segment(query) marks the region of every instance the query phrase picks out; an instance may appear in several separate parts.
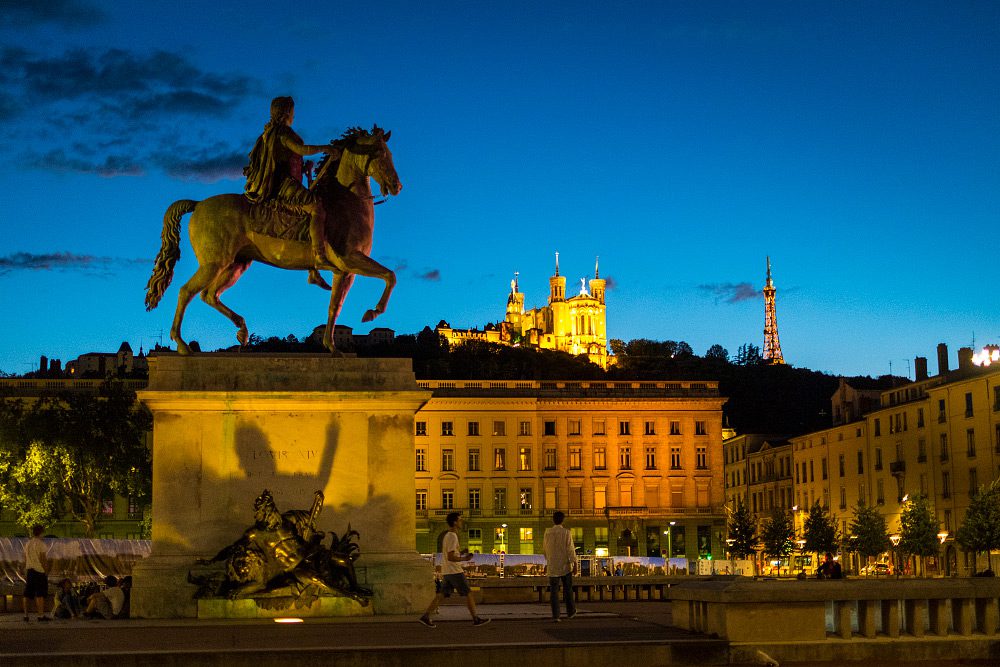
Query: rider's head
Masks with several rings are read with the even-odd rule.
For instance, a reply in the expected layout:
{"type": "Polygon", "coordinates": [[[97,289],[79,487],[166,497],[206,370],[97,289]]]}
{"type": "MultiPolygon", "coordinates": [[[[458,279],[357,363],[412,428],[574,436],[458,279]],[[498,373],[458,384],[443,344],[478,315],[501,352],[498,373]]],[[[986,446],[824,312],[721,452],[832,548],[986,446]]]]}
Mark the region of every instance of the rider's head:
{"type": "Polygon", "coordinates": [[[274,98],[271,103],[270,111],[271,121],[280,124],[289,124],[294,111],[294,101],[292,97],[288,96],[284,96],[274,98]]]}

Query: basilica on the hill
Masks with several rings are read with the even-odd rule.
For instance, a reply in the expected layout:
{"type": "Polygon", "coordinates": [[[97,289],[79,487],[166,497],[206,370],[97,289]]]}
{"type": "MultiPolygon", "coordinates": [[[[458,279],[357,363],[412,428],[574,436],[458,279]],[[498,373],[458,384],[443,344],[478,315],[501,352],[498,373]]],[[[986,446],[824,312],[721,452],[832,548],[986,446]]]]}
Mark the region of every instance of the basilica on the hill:
{"type": "Polygon", "coordinates": [[[477,340],[515,346],[523,346],[562,351],[575,355],[584,355],[592,362],[604,368],[615,360],[607,352],[605,291],[607,282],[599,276],[599,266],[596,261],[594,277],[590,280],[580,279],[579,293],[567,298],[567,279],[559,272],[559,256],[556,252],[555,274],[549,278],[550,291],[547,305],[525,311],[525,295],[519,289],[518,274],[513,278],[507,301],[505,320],[496,324],[489,324],[483,329],[454,329],[445,321],[440,322],[435,331],[445,337],[452,346],[470,340],[477,340]]]}

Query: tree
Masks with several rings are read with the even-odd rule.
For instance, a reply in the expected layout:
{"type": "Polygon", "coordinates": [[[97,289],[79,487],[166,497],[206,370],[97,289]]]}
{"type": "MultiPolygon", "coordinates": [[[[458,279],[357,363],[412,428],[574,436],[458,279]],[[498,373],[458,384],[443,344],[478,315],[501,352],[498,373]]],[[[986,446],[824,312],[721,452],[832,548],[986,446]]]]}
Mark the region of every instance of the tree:
{"type": "Polygon", "coordinates": [[[93,536],[102,513],[104,500],[115,494],[133,499],[140,504],[148,502],[151,490],[151,453],[145,442],[151,423],[150,413],[137,403],[134,393],[117,380],[107,380],[96,394],[73,392],[40,399],[29,408],[4,409],[2,414],[4,441],[2,466],[4,504],[14,510],[22,526],[37,523],[49,524],[66,512],[82,523],[86,536],[93,536]]]}
{"type": "Polygon", "coordinates": [[[804,523],[804,550],[821,554],[837,551],[838,539],[836,524],[830,515],[828,509],[817,500],[810,509],[804,523]]]}
{"type": "Polygon", "coordinates": [[[764,524],[761,537],[766,555],[778,558],[786,557],[793,551],[794,545],[793,539],[794,531],[791,516],[781,508],[775,508],[770,517],[764,524]]]}
{"type": "Polygon", "coordinates": [[[715,359],[727,362],[729,361],[729,354],[727,349],[718,344],[713,344],[707,351],[705,355],[705,359],[715,359]]]}
{"type": "Polygon", "coordinates": [[[962,523],[957,532],[956,539],[962,547],[978,555],[979,552],[986,552],[988,569],[992,570],[990,555],[992,550],[1000,548],[1000,480],[995,480],[988,486],[981,487],[974,492],[962,523]]]}
{"type": "Polygon", "coordinates": [[[885,519],[876,508],[867,505],[860,499],[853,511],[853,518],[850,528],[852,532],[852,548],[862,556],[866,561],[883,553],[889,548],[889,541],[887,533],[887,525],[885,519]]]}
{"type": "Polygon", "coordinates": [[[763,358],[760,352],[760,348],[752,344],[747,343],[739,347],[734,364],[741,366],[758,366],[763,364],[763,358]]]}
{"type": "Polygon", "coordinates": [[[937,538],[938,525],[926,496],[916,494],[905,503],[900,515],[900,534],[899,551],[905,555],[924,557],[935,556],[938,552],[939,544],[937,538]]]}
{"type": "Polygon", "coordinates": [[[728,539],[733,540],[729,548],[730,553],[733,557],[744,559],[754,554],[758,540],[755,529],[755,519],[744,500],[740,499],[736,503],[735,508],[730,511],[728,527],[728,539]]]}

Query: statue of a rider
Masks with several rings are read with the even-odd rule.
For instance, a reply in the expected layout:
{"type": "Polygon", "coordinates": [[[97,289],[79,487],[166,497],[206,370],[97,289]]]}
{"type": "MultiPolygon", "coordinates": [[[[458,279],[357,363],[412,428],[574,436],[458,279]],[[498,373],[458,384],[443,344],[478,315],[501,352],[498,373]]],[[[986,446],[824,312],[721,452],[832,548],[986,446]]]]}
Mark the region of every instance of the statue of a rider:
{"type": "Polygon", "coordinates": [[[334,145],[307,145],[291,127],[294,120],[294,99],[287,97],[275,97],[271,103],[269,120],[250,154],[250,164],[243,170],[246,176],[245,195],[250,201],[256,203],[275,200],[292,212],[306,214],[310,217],[309,232],[316,269],[328,263],[336,257],[325,236],[325,211],[322,203],[312,191],[303,186],[303,157],[324,152],[336,160],[341,153],[334,145]]]}

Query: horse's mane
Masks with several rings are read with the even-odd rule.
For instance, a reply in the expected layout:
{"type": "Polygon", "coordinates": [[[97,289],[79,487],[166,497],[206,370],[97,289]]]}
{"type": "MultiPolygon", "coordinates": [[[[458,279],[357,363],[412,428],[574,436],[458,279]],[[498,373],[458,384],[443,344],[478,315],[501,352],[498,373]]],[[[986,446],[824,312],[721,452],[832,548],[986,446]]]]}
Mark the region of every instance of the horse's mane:
{"type": "MultiPolygon", "coordinates": [[[[358,142],[358,139],[372,137],[372,133],[360,127],[351,127],[344,131],[341,137],[331,142],[334,146],[342,151],[346,148],[353,146],[358,142]]],[[[335,159],[330,155],[325,155],[318,163],[316,169],[316,173],[320,173],[328,161],[332,161],[327,170],[329,174],[336,174],[341,157],[339,154],[335,159]]],[[[372,130],[378,129],[377,124],[372,130]]]]}

